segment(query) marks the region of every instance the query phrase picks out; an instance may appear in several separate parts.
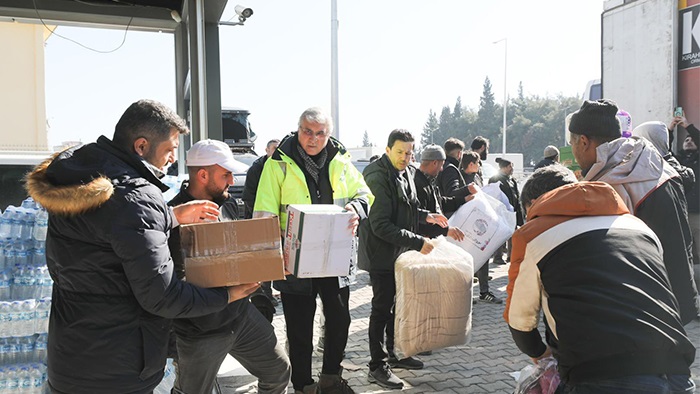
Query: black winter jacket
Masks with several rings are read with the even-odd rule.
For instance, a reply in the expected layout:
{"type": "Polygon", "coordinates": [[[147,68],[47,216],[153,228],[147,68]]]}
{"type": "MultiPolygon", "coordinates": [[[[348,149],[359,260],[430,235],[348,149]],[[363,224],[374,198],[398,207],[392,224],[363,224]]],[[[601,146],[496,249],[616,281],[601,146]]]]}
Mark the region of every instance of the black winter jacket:
{"type": "Polygon", "coordinates": [[[167,241],[174,224],[174,215],[163,199],[162,192],[168,189],[135,154],[123,151],[104,136],[95,143],[67,150],[41,164],[28,176],[27,187],[32,197],[46,208],[50,214],[46,247],[47,264],[54,283],[49,332],[48,357],[48,377],[51,385],[61,393],[147,393],[152,391],[162,379],[165,365],[171,318],[200,316],[221,310],[227,305],[228,295],[224,288],[202,289],[178,280],[175,275],[167,241]]]}
{"type": "Polygon", "coordinates": [[[367,184],[375,198],[370,211],[368,219],[361,222],[359,230],[360,241],[358,259],[358,267],[368,271],[393,271],[395,262],[399,255],[408,250],[421,250],[425,238],[415,233],[418,229],[419,222],[425,222],[428,212],[420,208],[414,180],[416,169],[410,165],[406,168],[404,176],[406,187],[402,187],[399,178],[399,173],[394,167],[385,153],[380,159],[371,163],[365,168],[363,175],[367,184]]]}
{"type": "Polygon", "coordinates": [[[489,184],[499,182],[500,184],[500,188],[506,196],[516,212],[516,222],[517,226],[521,226],[524,222],[520,202],[520,197],[517,183],[511,176],[507,176],[499,172],[499,174],[490,178],[489,184]]]}
{"type": "MultiPolygon", "coordinates": [[[[443,165],[443,169],[437,178],[437,184],[443,196],[460,198],[462,199],[470,194],[467,186],[468,184],[463,177],[463,173],[459,168],[459,161],[452,157],[448,156],[443,165]]],[[[445,214],[449,217],[454,212],[447,209],[445,209],[445,214]]]]}
{"type": "MultiPolygon", "coordinates": [[[[693,170],[695,174],[696,181],[693,188],[688,192],[686,190],[686,197],[688,204],[688,208],[689,212],[694,213],[700,212],[700,180],[700,154],[698,150],[694,151],[681,151],[677,156],[680,163],[681,164],[693,170]]],[[[694,125],[690,124],[686,130],[693,140],[696,146],[700,146],[700,131],[694,125]]]]}
{"type": "Polygon", "coordinates": [[[263,155],[254,161],[246,173],[246,179],[242,195],[242,199],[245,205],[245,218],[248,219],[252,218],[256,195],[258,186],[265,162],[267,161],[267,155],[263,155]]]}
{"type": "MultiPolygon", "coordinates": [[[[428,176],[418,169],[415,175],[415,183],[421,208],[429,212],[443,214],[443,211],[454,212],[465,202],[465,198],[443,196],[436,184],[436,179],[428,176]]],[[[441,235],[446,236],[448,232],[449,227],[443,228],[438,225],[429,223],[419,223],[418,233],[429,238],[434,238],[441,235]]]]}
{"type": "Polygon", "coordinates": [[[558,162],[550,158],[544,158],[538,162],[535,166],[533,170],[535,171],[541,168],[552,165],[557,164],[558,162]]]}

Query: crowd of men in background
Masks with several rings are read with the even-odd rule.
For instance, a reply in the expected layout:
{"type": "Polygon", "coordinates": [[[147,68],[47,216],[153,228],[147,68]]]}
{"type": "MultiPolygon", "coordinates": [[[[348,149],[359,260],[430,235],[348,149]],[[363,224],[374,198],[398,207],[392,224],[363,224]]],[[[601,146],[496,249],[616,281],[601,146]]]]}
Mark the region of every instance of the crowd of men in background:
{"type": "MultiPolygon", "coordinates": [[[[143,99],[131,105],[117,123],[112,141],[101,136],[96,143],[69,149],[39,165],[28,177],[28,192],[51,213],[47,243],[47,263],[54,282],[48,349],[48,379],[53,393],[150,393],[162,379],[172,326],[177,350],[175,393],[210,393],[223,358],[229,353],[258,379],[258,393],[285,393],[290,379],[296,394],[354,393],[341,369],[350,323],[348,277],[300,279],[290,275],[273,285],[280,293],[287,331],[287,351],[280,346],[264,309],[248,300],[261,289],[258,283],[206,290],[186,282],[179,242],[179,224],[235,219],[228,189],[233,185],[234,157],[226,144],[211,140],[197,141],[187,153],[188,180],[174,199],[167,203],[161,195],[167,188],[160,180],[167,165],[173,162],[180,135],[189,133],[184,121],[161,103],[143,99]],[[325,324],[322,367],[317,381],[312,374],[313,335],[317,296],[321,299],[325,324]]],[[[513,239],[494,255],[494,263],[510,264],[504,316],[517,346],[535,361],[551,355],[558,359],[562,393],[639,392],[693,392],[689,369],[696,351],[682,327],[698,316],[697,287],[693,280],[693,261],[697,261],[698,206],[697,167],[698,130],[680,116],[669,126],[640,125],[636,138],[622,138],[613,101],[586,101],[571,118],[569,143],[583,174],[582,182],[558,163],[559,152],[555,146],[545,147],[543,160],[520,192],[511,161],[498,158],[499,172],[488,181],[497,183],[518,217],[513,239]],[[677,124],[690,132],[677,158],[671,153],[669,141],[677,124]],[[541,312],[545,315],[546,339],[543,343],[536,325],[541,312]]],[[[267,144],[265,153],[248,171],[252,189],[245,188],[246,217],[278,217],[283,232],[287,223],[284,207],[290,204],[339,204],[352,214],[348,222],[348,234],[359,236],[358,265],[369,273],[373,293],[369,323],[369,381],[390,389],[401,389],[405,384],[391,369],[421,369],[424,363],[413,357],[399,359],[394,351],[395,260],[405,251],[432,252],[431,238],[442,235],[461,241],[465,232],[448,224],[448,217],[470,200],[484,183],[481,166],[488,154],[489,140],[475,137],[468,151],[457,138],[423,148],[419,165],[412,164],[415,146],[411,132],[399,128],[390,133],[384,154],[359,173],[345,147],[332,136],[332,118],[317,107],[302,112],[297,131],[267,144]]],[[[477,273],[480,303],[503,303],[489,288],[488,264],[477,273]]]]}

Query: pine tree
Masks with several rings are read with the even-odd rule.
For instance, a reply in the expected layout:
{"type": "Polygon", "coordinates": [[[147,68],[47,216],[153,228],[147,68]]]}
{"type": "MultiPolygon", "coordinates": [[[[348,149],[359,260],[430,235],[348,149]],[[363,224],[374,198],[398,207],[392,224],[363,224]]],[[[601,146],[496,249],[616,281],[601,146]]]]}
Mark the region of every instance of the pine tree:
{"type": "Polygon", "coordinates": [[[365,130],[364,133],[362,142],[362,146],[365,147],[372,147],[373,145],[370,141],[369,136],[367,130],[365,130]]]}
{"type": "Polygon", "coordinates": [[[500,130],[500,118],[499,113],[502,109],[496,104],[494,95],[492,91],[492,86],[490,80],[487,75],[483,86],[483,90],[478,111],[478,116],[475,133],[485,137],[490,140],[490,146],[499,146],[502,140],[500,130]]]}
{"type": "Polygon", "coordinates": [[[423,128],[420,142],[422,147],[435,142],[434,138],[439,129],[439,123],[436,114],[431,109],[429,112],[429,116],[423,128]]]}

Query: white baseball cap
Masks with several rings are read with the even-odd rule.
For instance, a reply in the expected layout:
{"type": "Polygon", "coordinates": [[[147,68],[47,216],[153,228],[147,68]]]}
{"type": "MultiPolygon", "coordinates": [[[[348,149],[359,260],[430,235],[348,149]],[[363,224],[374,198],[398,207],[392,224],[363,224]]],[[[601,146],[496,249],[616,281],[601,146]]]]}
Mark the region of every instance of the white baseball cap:
{"type": "Polygon", "coordinates": [[[214,165],[218,165],[229,171],[236,173],[246,172],[247,165],[235,159],[230,148],[226,143],[219,141],[207,139],[196,142],[187,152],[186,159],[186,165],[189,167],[204,167],[214,165]]]}

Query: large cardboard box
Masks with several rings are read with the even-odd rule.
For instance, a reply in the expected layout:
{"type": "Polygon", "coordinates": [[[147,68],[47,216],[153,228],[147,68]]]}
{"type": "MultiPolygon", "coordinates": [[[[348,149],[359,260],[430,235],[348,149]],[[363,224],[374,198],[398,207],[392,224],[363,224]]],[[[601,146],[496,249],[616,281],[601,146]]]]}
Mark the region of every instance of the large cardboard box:
{"type": "Polygon", "coordinates": [[[279,222],[277,216],[268,218],[218,222],[184,225],[180,227],[181,245],[185,259],[185,275],[188,282],[201,287],[235,286],[239,284],[284,279],[284,266],[282,255],[279,222]]]}
{"type": "Polygon", "coordinates": [[[284,257],[287,264],[287,270],[299,278],[348,276],[350,272],[350,266],[355,260],[354,237],[348,227],[349,221],[353,214],[336,205],[322,204],[300,205],[289,205],[287,211],[288,217],[284,248],[284,257]]]}

